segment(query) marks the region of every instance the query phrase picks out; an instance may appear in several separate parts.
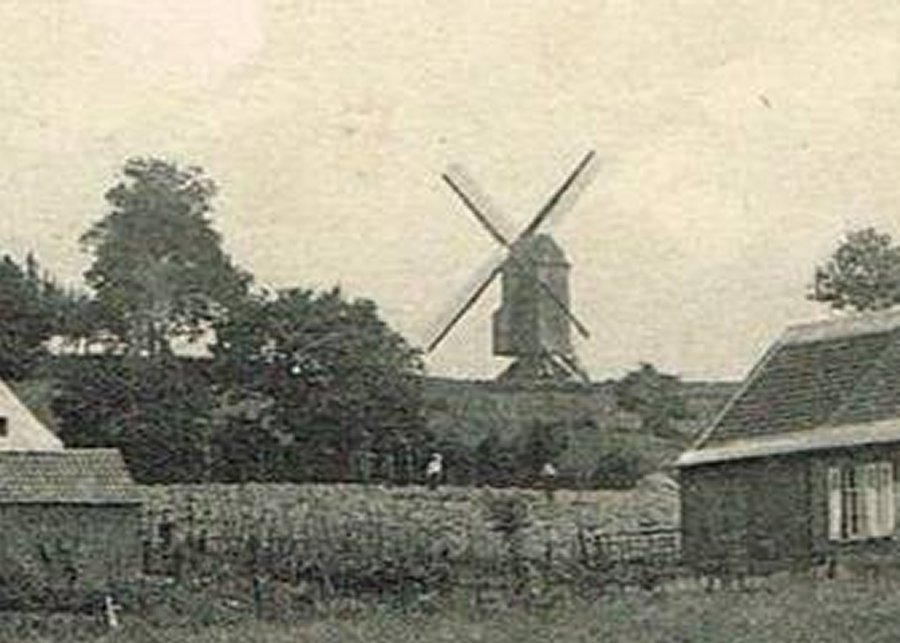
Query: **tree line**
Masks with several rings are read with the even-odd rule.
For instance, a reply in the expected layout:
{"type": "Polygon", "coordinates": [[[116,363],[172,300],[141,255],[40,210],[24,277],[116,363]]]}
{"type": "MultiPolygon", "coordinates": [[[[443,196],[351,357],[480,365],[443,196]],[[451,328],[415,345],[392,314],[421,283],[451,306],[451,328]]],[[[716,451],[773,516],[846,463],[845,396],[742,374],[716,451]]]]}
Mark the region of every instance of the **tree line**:
{"type": "MultiPolygon", "coordinates": [[[[155,158],[134,158],[125,162],[119,180],[105,193],[106,213],[79,237],[91,260],[80,289],[61,287],[30,253],[21,264],[7,255],[0,260],[0,376],[11,379],[45,377],[55,384],[52,409],[60,436],[68,446],[114,446],[121,449],[137,479],[145,482],[270,480],[291,481],[379,480],[410,481],[417,477],[430,450],[439,447],[477,471],[484,482],[500,484],[527,481],[543,461],[555,459],[566,447],[552,427],[535,425],[512,446],[495,438],[470,450],[428,433],[422,407],[423,365],[420,352],[384,322],[372,300],[348,298],[339,288],[317,291],[297,286],[273,291],[260,286],[223,251],[221,238],[212,223],[217,184],[200,169],[155,158]],[[180,347],[192,344],[207,346],[203,358],[186,358],[180,347]],[[51,339],[60,349],[49,355],[51,339]]],[[[888,235],[868,229],[849,234],[826,263],[816,269],[809,297],[837,308],[880,309],[900,303],[900,252],[888,235]]],[[[619,406],[638,415],[647,431],[664,436],[686,413],[676,379],[646,364],[617,383],[619,406]]],[[[636,454],[612,454],[608,467],[633,478],[636,454]]]]}

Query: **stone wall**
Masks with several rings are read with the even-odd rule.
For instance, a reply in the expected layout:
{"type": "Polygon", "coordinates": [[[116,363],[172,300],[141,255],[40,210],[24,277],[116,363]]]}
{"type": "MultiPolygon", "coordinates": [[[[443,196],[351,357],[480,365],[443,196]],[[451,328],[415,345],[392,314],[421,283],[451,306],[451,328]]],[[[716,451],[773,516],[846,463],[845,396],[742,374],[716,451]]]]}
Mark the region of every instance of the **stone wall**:
{"type": "Polygon", "coordinates": [[[559,557],[576,556],[580,538],[594,534],[677,527],[678,521],[678,495],[674,481],[657,474],[630,491],[556,491],[552,500],[540,491],[511,489],[503,490],[445,487],[432,491],[422,487],[390,487],[359,485],[226,484],[141,486],[144,503],[144,535],[153,550],[164,548],[164,540],[202,542],[202,551],[231,550],[243,543],[290,542],[298,556],[312,559],[338,556],[379,557],[417,547],[439,550],[450,557],[492,558],[499,555],[504,543],[493,527],[490,506],[498,498],[520,498],[527,507],[527,524],[523,531],[527,555],[542,556],[550,545],[559,557]]]}

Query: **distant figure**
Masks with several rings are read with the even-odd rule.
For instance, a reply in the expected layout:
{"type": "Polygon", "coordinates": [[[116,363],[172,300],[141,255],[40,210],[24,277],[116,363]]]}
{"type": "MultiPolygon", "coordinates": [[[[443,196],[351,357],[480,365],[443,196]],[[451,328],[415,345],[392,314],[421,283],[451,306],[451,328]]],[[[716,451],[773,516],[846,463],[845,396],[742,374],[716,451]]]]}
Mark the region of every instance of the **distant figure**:
{"type": "Polygon", "coordinates": [[[104,611],[107,627],[112,630],[117,629],[119,626],[118,612],[121,608],[121,606],[117,604],[111,596],[107,594],[104,597],[104,611]]]}
{"type": "Polygon", "coordinates": [[[428,488],[433,490],[437,488],[441,480],[443,470],[442,457],[440,453],[432,453],[431,457],[426,468],[426,481],[428,488]]]}
{"type": "Polygon", "coordinates": [[[554,496],[558,472],[556,468],[552,463],[548,461],[542,467],[540,473],[540,478],[546,494],[548,501],[552,501],[554,496]]]}

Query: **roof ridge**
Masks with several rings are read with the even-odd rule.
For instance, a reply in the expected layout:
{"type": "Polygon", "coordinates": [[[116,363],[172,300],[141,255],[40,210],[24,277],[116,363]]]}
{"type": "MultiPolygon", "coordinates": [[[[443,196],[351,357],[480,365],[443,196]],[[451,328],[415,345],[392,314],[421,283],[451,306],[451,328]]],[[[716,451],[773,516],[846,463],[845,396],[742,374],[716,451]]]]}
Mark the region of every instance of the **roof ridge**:
{"type": "Polygon", "coordinates": [[[854,312],[837,316],[791,324],[786,327],[781,336],[781,341],[786,344],[801,343],[844,337],[892,331],[900,327],[900,309],[854,312]]]}

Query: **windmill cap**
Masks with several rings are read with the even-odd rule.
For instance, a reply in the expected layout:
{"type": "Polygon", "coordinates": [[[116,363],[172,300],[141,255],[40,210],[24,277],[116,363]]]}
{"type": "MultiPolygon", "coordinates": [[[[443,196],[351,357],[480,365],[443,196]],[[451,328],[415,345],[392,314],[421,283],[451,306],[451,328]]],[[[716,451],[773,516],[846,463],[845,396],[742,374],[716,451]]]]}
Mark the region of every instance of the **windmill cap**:
{"type": "Polygon", "coordinates": [[[514,250],[519,256],[538,263],[548,263],[566,265],[570,265],[562,249],[550,235],[546,233],[540,233],[534,235],[528,236],[521,239],[516,243],[514,250]]]}

